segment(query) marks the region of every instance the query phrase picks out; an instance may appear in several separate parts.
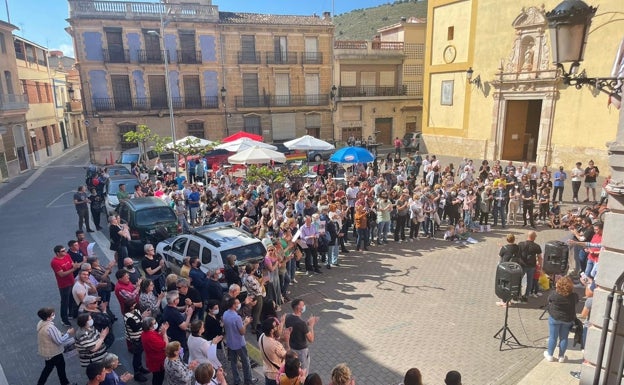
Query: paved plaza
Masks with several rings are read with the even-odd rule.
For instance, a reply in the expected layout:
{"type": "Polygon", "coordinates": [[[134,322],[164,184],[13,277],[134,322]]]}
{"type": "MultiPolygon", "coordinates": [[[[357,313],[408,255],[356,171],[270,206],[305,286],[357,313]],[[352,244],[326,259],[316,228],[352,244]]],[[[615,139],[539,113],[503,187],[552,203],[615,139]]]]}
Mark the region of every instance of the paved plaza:
{"type": "MultiPolygon", "coordinates": [[[[356,252],[350,243],[351,254],[341,255],[341,266],[310,277],[297,275],[299,283],[292,287],[292,298],[301,297],[308,303],[305,316],[320,315],[316,330],[316,340],[311,348],[312,370],[321,374],[324,383],[329,383],[329,372],[337,363],[346,362],[351,368],[358,384],[398,384],[407,369],[418,366],[427,384],[442,384],[445,373],[450,370],[461,371],[464,384],[563,384],[561,376],[570,381],[569,370],[578,370],[581,352],[575,352],[569,364],[544,363],[542,354],[548,334],[546,320],[538,320],[547,297],[529,300],[528,304],[513,305],[509,310],[509,327],[524,346],[499,350],[499,340],[492,337],[503,324],[505,309],[495,305],[494,279],[499,249],[507,232],[514,232],[519,241],[524,240],[527,230],[516,225],[506,229],[495,228],[492,232],[473,234],[478,243],[466,246],[438,239],[374,246],[367,253],[356,252]],[[539,364],[545,376],[558,369],[562,374],[557,381],[529,382],[521,380],[539,364]]],[[[0,186],[0,200],[8,196],[10,190],[18,189],[18,196],[2,206],[0,230],[6,238],[17,240],[5,244],[6,253],[16,258],[6,259],[0,280],[0,305],[4,310],[0,324],[1,364],[9,384],[33,384],[43,366],[43,361],[36,353],[36,310],[42,306],[58,306],[58,294],[49,265],[52,246],[65,243],[73,236],[76,216],[70,201],[71,193],[83,178],[84,170],[79,165],[87,164],[81,149],[65,161],[43,170],[32,185],[0,186]]],[[[117,321],[115,328],[116,341],[111,350],[120,355],[124,370],[131,368],[130,357],[125,348],[122,325],[117,321]]],[[[562,239],[567,233],[562,230],[552,230],[538,226],[538,241],[541,245],[550,240],[562,239]]],[[[98,232],[88,236],[98,242],[97,254],[101,257],[110,255],[105,234],[98,232]]],[[[85,383],[84,371],[76,361],[68,362],[68,374],[73,381],[85,383]]],[[[58,380],[54,373],[47,383],[56,384],[58,380]]],[[[118,312],[118,304],[113,300],[113,311],[118,312]]],[[[566,196],[572,193],[568,185],[566,196]]],[[[289,303],[282,310],[289,311],[289,303]]]]}

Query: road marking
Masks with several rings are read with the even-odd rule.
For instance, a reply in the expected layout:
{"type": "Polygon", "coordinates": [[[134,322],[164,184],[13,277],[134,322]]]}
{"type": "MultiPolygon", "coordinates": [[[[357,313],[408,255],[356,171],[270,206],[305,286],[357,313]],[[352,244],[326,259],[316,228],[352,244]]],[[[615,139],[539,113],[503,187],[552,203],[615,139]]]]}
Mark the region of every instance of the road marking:
{"type": "MultiPolygon", "coordinates": [[[[71,190],[73,191],[70,191],[62,193],[54,199],[48,204],[44,207],[48,208],[52,207],[56,201],[57,201],[62,197],[67,194],[71,194],[75,191],[71,190]]],[[[73,206],[73,202],[72,204],[67,204],[57,205],[53,207],[62,207],[73,206]]]]}

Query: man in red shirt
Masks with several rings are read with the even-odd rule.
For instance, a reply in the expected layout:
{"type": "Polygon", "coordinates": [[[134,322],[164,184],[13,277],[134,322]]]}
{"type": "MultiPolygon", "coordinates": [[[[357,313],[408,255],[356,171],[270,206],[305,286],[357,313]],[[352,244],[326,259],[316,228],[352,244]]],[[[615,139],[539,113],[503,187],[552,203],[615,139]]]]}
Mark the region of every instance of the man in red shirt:
{"type": "Polygon", "coordinates": [[[72,294],[72,288],[74,284],[74,279],[73,272],[80,269],[81,263],[74,263],[68,253],[65,247],[61,245],[56,245],[53,250],[55,255],[50,264],[53,271],[54,271],[61,298],[61,302],[60,313],[63,325],[69,327],[71,326],[69,319],[69,305],[72,294]]]}
{"type": "Polygon", "coordinates": [[[117,282],[115,286],[115,294],[119,302],[122,314],[122,315],[126,313],[125,305],[126,301],[131,298],[136,299],[138,295],[141,282],[142,282],[142,278],[138,280],[136,286],[131,283],[128,272],[124,269],[116,271],[117,282]]]}

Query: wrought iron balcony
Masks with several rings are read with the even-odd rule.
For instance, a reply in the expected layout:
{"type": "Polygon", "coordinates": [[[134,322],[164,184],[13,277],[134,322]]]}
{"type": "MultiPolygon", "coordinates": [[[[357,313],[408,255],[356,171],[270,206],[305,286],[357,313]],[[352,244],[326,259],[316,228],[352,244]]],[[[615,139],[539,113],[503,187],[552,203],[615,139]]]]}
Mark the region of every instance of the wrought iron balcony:
{"type": "MultiPolygon", "coordinates": [[[[164,63],[164,58],[165,50],[146,50],[142,49],[137,51],[138,63],[155,64],[160,64],[164,63]]],[[[168,56],[169,61],[171,62],[170,56],[168,56]]],[[[169,54],[169,52],[166,53],[169,54]]]]}
{"type": "Polygon", "coordinates": [[[343,86],[339,87],[338,97],[368,97],[391,96],[406,96],[407,92],[407,87],[403,85],[396,86],[343,86]]]}
{"type": "Polygon", "coordinates": [[[24,109],[28,109],[28,101],[26,95],[22,94],[0,94],[0,111],[7,111],[24,109]]]}
{"type": "Polygon", "coordinates": [[[125,49],[103,49],[103,57],[105,63],[130,63],[130,59],[129,50],[125,49]]]}
{"type": "Polygon", "coordinates": [[[236,107],[239,108],[262,107],[269,107],[269,97],[263,96],[255,95],[257,96],[236,96],[235,101],[236,107]]]}
{"type": "Polygon", "coordinates": [[[239,51],[238,54],[238,63],[241,64],[260,64],[261,62],[261,56],[259,52],[249,51],[239,51]]]}
{"type": "Polygon", "coordinates": [[[321,52],[303,52],[301,56],[303,56],[301,60],[303,64],[322,64],[323,62],[323,53],[321,52]]]}
{"type": "Polygon", "coordinates": [[[320,106],[329,104],[329,95],[323,94],[313,94],[311,95],[271,95],[270,99],[270,103],[272,107],[277,107],[306,106],[320,106]]]}
{"type": "MultiPolygon", "coordinates": [[[[167,109],[168,105],[166,95],[154,95],[150,98],[93,98],[93,107],[97,112],[116,111],[141,111],[167,109]]],[[[215,109],[219,107],[218,96],[205,96],[200,98],[190,97],[172,97],[172,108],[175,110],[190,109],[215,109]]]]}
{"type": "Polygon", "coordinates": [[[202,64],[202,58],[201,51],[189,50],[177,50],[177,63],[182,64],[202,64]]]}
{"type": "Polygon", "coordinates": [[[297,64],[297,53],[291,52],[266,52],[266,64],[297,64]]]}

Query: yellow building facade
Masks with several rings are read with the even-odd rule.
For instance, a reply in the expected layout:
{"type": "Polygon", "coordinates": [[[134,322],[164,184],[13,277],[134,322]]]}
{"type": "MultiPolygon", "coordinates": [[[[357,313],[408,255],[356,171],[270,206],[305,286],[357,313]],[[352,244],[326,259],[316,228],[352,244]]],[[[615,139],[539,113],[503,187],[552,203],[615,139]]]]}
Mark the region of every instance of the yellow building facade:
{"type": "MultiPolygon", "coordinates": [[[[552,61],[550,39],[545,13],[559,4],[560,0],[537,2],[522,0],[430,0],[428,4],[427,46],[425,58],[425,73],[423,117],[423,138],[428,153],[462,155],[476,159],[527,161],[540,165],[572,167],[579,160],[585,165],[592,158],[602,170],[607,170],[606,142],[614,139],[619,113],[613,106],[607,106],[608,98],[606,94],[587,88],[579,90],[563,84],[552,61]]],[[[613,22],[613,15],[622,10],[621,0],[605,0],[599,3],[591,0],[588,4],[600,7],[593,21],[581,70],[586,69],[588,77],[610,76],[617,49],[623,36],[623,23],[613,22]]]]}

